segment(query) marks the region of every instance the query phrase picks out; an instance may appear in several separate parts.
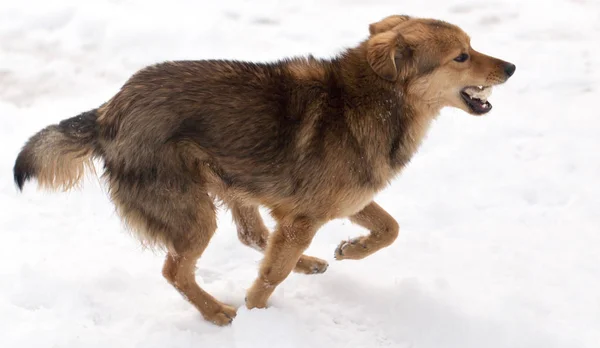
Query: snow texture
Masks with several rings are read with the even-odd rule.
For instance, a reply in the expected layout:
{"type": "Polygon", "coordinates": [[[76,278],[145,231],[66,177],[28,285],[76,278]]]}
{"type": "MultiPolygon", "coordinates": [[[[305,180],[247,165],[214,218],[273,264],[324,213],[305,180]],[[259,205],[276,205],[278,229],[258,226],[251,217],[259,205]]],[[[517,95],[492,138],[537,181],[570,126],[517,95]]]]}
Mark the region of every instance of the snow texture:
{"type": "Polygon", "coordinates": [[[0,346],[12,348],[47,347],[249,347],[556,348],[596,348],[600,346],[600,116],[595,102],[600,100],[600,4],[597,0],[495,1],[453,0],[407,1],[362,0],[330,1],[150,1],[112,0],[2,1],[0,5],[0,255],[0,346]],[[360,262],[334,260],[333,251],[340,241],[366,232],[344,220],[330,222],[319,232],[307,254],[325,258],[331,264],[326,274],[310,276],[293,274],[275,291],[267,310],[248,310],[243,307],[244,293],[255,277],[261,254],[238,243],[229,212],[219,213],[219,230],[198,265],[197,278],[203,287],[222,301],[241,307],[233,325],[221,329],[206,322],[161,276],[162,254],[145,250],[123,229],[103,185],[92,176],[81,191],[65,193],[38,192],[31,183],[18,195],[11,173],[15,157],[27,138],[42,128],[96,106],[108,99],[133,72],[150,63],[175,59],[228,58],[263,61],[301,54],[329,57],[367,37],[368,24],[394,13],[439,18],[458,24],[470,34],[474,48],[517,64],[517,72],[506,85],[494,89],[493,112],[483,117],[472,117],[459,110],[444,109],[414,160],[391,186],[379,194],[376,200],[400,221],[401,233],[394,245],[360,262]]]}

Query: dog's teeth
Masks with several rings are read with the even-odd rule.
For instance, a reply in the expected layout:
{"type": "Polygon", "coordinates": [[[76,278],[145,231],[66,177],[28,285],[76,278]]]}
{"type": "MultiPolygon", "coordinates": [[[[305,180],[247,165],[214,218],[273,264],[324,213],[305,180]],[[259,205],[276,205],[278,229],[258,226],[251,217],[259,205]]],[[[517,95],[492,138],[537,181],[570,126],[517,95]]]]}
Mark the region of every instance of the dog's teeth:
{"type": "Polygon", "coordinates": [[[466,94],[472,99],[476,98],[484,101],[488,99],[491,94],[491,88],[489,88],[481,86],[473,86],[465,89],[464,92],[466,94]]]}

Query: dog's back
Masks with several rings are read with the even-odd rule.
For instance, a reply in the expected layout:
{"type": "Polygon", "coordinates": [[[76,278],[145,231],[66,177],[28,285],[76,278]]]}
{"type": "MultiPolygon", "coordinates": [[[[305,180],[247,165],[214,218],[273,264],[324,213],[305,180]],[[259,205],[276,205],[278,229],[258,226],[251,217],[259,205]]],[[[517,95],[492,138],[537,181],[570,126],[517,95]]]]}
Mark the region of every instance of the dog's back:
{"type": "MultiPolygon", "coordinates": [[[[347,156],[347,162],[359,166],[365,159],[355,139],[351,138],[344,112],[345,101],[340,94],[339,77],[322,62],[322,79],[299,79],[295,76],[303,61],[286,61],[273,64],[256,64],[226,61],[191,61],[165,63],[147,68],[134,75],[114,98],[101,108],[98,120],[100,139],[107,174],[116,187],[141,187],[143,182],[156,181],[184,190],[195,182],[207,183],[209,191],[226,201],[233,196],[237,199],[249,199],[272,208],[286,200],[295,205],[323,191],[331,172],[331,160],[347,156]]],[[[338,169],[336,182],[346,185],[353,181],[365,183],[370,180],[368,172],[338,169]]]]}
{"type": "MultiPolygon", "coordinates": [[[[113,153],[139,159],[139,166],[148,166],[149,161],[140,158],[138,146],[142,144],[149,151],[148,155],[153,157],[167,145],[176,146],[178,152],[187,145],[195,160],[210,164],[210,168],[226,185],[260,192],[267,189],[256,183],[265,182],[276,182],[287,168],[281,165],[286,162],[294,163],[296,130],[308,115],[303,111],[307,106],[306,99],[293,100],[294,94],[305,88],[292,79],[280,65],[255,64],[226,61],[195,61],[167,63],[145,69],[134,76],[108,104],[98,124],[108,130],[107,140],[119,146],[113,153]],[[123,142],[130,144],[130,153],[123,154],[123,142]]],[[[316,89],[310,104],[319,103],[323,91],[316,89]]],[[[107,153],[107,167],[111,171],[111,154],[107,153]]]]}

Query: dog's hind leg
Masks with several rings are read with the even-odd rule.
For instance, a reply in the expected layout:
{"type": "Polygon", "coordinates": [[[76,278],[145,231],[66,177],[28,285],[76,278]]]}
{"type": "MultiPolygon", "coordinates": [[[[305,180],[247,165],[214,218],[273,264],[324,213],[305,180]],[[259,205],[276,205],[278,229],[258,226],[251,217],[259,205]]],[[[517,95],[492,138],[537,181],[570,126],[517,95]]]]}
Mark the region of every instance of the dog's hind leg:
{"type": "Polygon", "coordinates": [[[393,217],[377,204],[372,202],[356,214],[350,217],[350,221],[370,230],[369,235],[341,242],[335,252],[335,258],[339,260],[348,259],[362,259],[391,244],[397,237],[399,232],[399,228],[398,224],[393,217]]]}
{"type": "Polygon", "coordinates": [[[229,324],[237,314],[235,308],[222,303],[198,286],[195,279],[195,264],[202,252],[198,249],[194,250],[193,249],[179,254],[168,253],[163,268],[163,274],[168,281],[181,293],[183,297],[194,305],[201,313],[206,320],[221,326],[229,324]]]}
{"type": "Polygon", "coordinates": [[[255,249],[261,252],[265,250],[269,236],[269,232],[263,221],[263,220],[256,206],[245,206],[234,203],[230,205],[232,216],[237,228],[238,239],[245,245],[255,249]]]}
{"type": "MultiPolygon", "coordinates": [[[[269,231],[265,225],[257,207],[253,206],[242,205],[234,203],[230,206],[233,218],[237,228],[238,238],[242,243],[255,249],[261,252],[265,251],[267,245],[267,241],[269,237],[269,231]]],[[[305,255],[301,255],[294,269],[294,272],[308,274],[317,274],[324,273],[328,267],[328,263],[324,260],[314,257],[305,255]]]]}
{"type": "Polygon", "coordinates": [[[200,216],[195,224],[195,230],[180,234],[180,239],[173,242],[173,249],[168,252],[163,269],[163,275],[181,294],[199,310],[205,319],[218,325],[225,325],[230,323],[237,313],[234,307],[223,304],[198,286],[195,277],[195,264],[207,246],[216,229],[216,219],[214,206],[207,194],[201,201],[196,203],[200,212],[200,216]]]}

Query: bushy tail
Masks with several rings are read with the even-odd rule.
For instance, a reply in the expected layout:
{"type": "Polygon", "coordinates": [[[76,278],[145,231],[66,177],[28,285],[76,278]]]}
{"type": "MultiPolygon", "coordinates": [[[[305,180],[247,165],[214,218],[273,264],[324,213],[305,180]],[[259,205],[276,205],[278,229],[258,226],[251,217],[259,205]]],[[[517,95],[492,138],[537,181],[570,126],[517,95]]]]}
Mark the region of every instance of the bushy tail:
{"type": "Polygon", "coordinates": [[[93,168],[92,159],[94,155],[98,155],[99,147],[97,139],[97,108],[74,117],[62,121],[57,125],[48,126],[30,138],[17,157],[14,168],[14,180],[20,190],[22,190],[24,183],[32,178],[36,178],[40,187],[56,190],[60,189],[67,190],[78,184],[82,178],[86,167],[93,168]]]}

